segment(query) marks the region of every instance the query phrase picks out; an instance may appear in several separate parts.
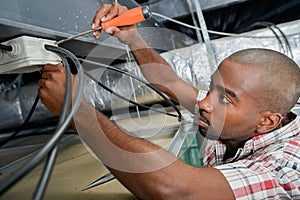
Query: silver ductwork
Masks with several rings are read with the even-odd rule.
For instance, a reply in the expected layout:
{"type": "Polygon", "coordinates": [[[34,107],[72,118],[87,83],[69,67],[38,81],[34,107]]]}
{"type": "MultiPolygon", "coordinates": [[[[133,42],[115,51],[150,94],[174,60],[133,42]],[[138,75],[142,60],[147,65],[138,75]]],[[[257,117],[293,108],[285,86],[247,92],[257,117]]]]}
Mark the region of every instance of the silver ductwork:
{"type": "MultiPolygon", "coordinates": [[[[220,63],[224,58],[236,51],[248,48],[266,48],[275,50],[283,53],[293,58],[296,63],[300,64],[300,20],[289,22],[278,26],[287,38],[289,44],[283,43],[282,45],[274,35],[272,31],[268,29],[262,29],[220,39],[212,40],[212,43],[216,59],[216,63],[220,63]],[[289,46],[291,50],[290,52],[288,46],[289,46]]],[[[211,75],[217,66],[210,67],[206,47],[204,43],[198,43],[189,47],[178,49],[161,54],[168,62],[180,77],[190,84],[198,88],[206,89],[211,75]]],[[[142,90],[138,90],[139,86],[135,86],[135,89],[132,89],[132,84],[129,77],[120,74],[116,75],[115,73],[104,73],[103,70],[96,70],[92,72],[96,76],[104,78],[110,88],[124,95],[132,94],[132,90],[137,91],[137,98],[143,102],[154,102],[158,100],[151,90],[144,89],[142,90]]],[[[94,104],[105,110],[111,109],[112,101],[112,96],[91,81],[87,84],[90,85],[89,92],[87,93],[88,99],[93,99],[94,104]]],[[[129,62],[122,64],[116,66],[121,68],[139,77],[143,77],[136,63],[134,62],[129,62]]],[[[155,30],[155,32],[150,30],[147,32],[142,32],[148,34],[144,37],[150,38],[159,31],[155,30]]],[[[113,41],[109,40],[107,43],[113,44],[113,41]]],[[[160,46],[155,46],[155,48],[163,48],[160,46]]]]}
{"type": "MultiPolygon", "coordinates": [[[[286,36],[292,52],[289,52],[287,43],[280,44],[277,39],[269,29],[262,29],[245,33],[232,37],[228,37],[212,41],[215,55],[218,63],[230,54],[238,50],[255,47],[267,48],[276,50],[286,54],[291,57],[300,65],[300,21],[292,21],[294,22],[285,23],[278,26],[286,36]]],[[[205,88],[213,71],[217,66],[210,67],[205,44],[201,43],[197,43],[189,47],[169,51],[161,54],[170,64],[177,74],[187,82],[199,88],[205,88]]],[[[123,74],[98,67],[89,70],[90,73],[104,84],[115,92],[140,103],[153,103],[161,101],[161,98],[150,89],[142,84],[123,74]]],[[[2,94],[0,101],[1,109],[0,112],[0,130],[14,128],[21,124],[29,111],[37,93],[37,85],[33,84],[22,87],[18,96],[13,100],[5,99],[2,94]]],[[[86,98],[98,108],[103,111],[125,108],[129,106],[125,101],[121,102],[113,95],[97,85],[96,83],[86,78],[86,85],[85,94],[86,98]]],[[[40,124],[54,117],[43,105],[39,104],[31,121],[33,123],[40,124]]],[[[129,55],[128,62],[117,64],[114,66],[131,73],[143,79],[144,78],[137,65],[129,55]]],[[[146,38],[153,38],[153,34],[158,33],[150,30],[145,34],[146,38]]],[[[107,43],[111,45],[121,45],[108,39],[107,43]]],[[[12,90],[8,92],[8,96],[13,96],[17,90],[12,90]]]]}

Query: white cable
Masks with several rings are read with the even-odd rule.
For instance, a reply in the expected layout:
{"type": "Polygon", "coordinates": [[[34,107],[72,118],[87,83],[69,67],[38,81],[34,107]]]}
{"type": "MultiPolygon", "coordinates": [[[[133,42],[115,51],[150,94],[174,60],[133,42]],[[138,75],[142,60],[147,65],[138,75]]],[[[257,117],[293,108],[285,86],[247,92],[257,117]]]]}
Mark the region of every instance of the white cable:
{"type": "MultiPolygon", "coordinates": [[[[201,30],[201,28],[193,26],[194,25],[190,25],[179,21],[166,16],[158,13],[152,12],[152,15],[163,18],[165,19],[181,25],[190,28],[197,30],[201,30]]],[[[218,34],[218,35],[231,36],[237,36],[237,34],[227,33],[214,31],[208,30],[209,33],[218,34]]]]}
{"type": "MultiPolygon", "coordinates": [[[[209,30],[207,31],[210,33],[225,36],[238,37],[255,38],[272,38],[275,36],[256,36],[244,35],[231,33],[221,32],[209,30]]],[[[158,13],[152,12],[152,15],[155,16],[168,20],[183,26],[193,29],[197,30],[201,30],[201,28],[188,24],[185,23],[171,18],[164,15],[158,13]]],[[[295,35],[300,33],[294,33],[296,34],[288,35],[289,36],[295,35]]]]}

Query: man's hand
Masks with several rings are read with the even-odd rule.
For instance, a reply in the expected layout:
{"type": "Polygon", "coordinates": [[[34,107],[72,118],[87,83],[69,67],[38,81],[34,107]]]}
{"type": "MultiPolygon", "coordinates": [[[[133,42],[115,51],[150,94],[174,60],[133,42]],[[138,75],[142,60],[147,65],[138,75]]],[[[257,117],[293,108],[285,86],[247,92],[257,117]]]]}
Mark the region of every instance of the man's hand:
{"type": "MultiPolygon", "coordinates": [[[[43,68],[42,77],[39,81],[38,84],[40,87],[38,93],[40,97],[42,103],[52,112],[57,115],[60,115],[62,108],[62,107],[64,100],[66,82],[65,73],[65,69],[64,69],[62,64],[57,64],[59,65],[45,65],[43,68]]],[[[72,76],[72,85],[75,85],[75,80],[76,80],[74,76],[72,76]]],[[[74,89],[72,86],[72,90],[74,91],[74,89]]]]}
{"type": "MultiPolygon", "coordinates": [[[[116,27],[112,26],[107,28],[105,31],[106,33],[116,37],[124,44],[133,45],[140,43],[142,39],[136,28],[136,24],[131,26],[121,27],[116,27]]],[[[100,25],[101,27],[101,23],[120,15],[128,10],[126,7],[115,2],[111,4],[103,4],[97,12],[93,20],[92,27],[92,29],[97,29],[100,25]]],[[[101,31],[96,31],[95,30],[94,35],[96,38],[100,38],[101,34],[101,31]]]]}

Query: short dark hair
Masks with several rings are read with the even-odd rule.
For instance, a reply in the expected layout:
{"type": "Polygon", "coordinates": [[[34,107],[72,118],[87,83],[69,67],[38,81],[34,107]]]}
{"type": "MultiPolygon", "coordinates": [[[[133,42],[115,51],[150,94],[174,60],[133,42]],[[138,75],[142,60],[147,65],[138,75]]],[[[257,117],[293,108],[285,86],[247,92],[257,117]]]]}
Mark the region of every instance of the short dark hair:
{"type": "Polygon", "coordinates": [[[289,112],[291,108],[295,105],[298,100],[300,96],[300,68],[292,59],[285,55],[279,52],[269,49],[253,48],[239,51],[234,53],[227,58],[246,66],[253,67],[263,74],[265,78],[261,81],[261,85],[264,86],[263,94],[258,94],[260,101],[260,105],[264,105],[265,109],[271,110],[275,112],[279,112],[283,114],[289,112]]]}

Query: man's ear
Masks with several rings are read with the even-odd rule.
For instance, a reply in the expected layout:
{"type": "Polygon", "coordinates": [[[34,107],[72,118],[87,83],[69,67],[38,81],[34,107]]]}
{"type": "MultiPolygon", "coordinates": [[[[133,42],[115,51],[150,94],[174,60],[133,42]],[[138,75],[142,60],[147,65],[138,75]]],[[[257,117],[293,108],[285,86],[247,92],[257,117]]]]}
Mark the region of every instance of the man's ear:
{"type": "Polygon", "coordinates": [[[279,113],[275,113],[271,111],[265,111],[260,113],[260,117],[258,121],[257,128],[257,132],[261,134],[267,133],[272,131],[276,129],[280,124],[282,120],[282,115],[279,113]]]}

